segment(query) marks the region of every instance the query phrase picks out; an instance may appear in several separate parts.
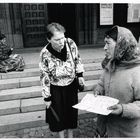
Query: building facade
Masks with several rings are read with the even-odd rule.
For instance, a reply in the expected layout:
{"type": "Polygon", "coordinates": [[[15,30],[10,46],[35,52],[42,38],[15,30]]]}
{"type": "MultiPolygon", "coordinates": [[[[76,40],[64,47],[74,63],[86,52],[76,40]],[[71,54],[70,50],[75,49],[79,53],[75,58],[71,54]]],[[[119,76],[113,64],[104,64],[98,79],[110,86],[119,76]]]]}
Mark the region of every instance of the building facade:
{"type": "MultiPolygon", "coordinates": [[[[126,27],[130,29],[134,34],[137,40],[139,39],[140,27],[140,21],[128,22],[128,10],[130,8],[129,4],[113,4],[112,3],[113,7],[108,7],[104,11],[105,6],[104,4],[102,8],[104,14],[101,18],[101,7],[99,3],[84,4],[74,3],[46,3],[0,3],[0,28],[1,32],[7,35],[8,43],[15,48],[20,48],[39,47],[44,46],[47,42],[45,35],[45,28],[48,23],[55,22],[61,23],[66,29],[66,37],[70,37],[77,43],[79,47],[98,47],[103,46],[104,42],[104,32],[113,26],[118,25],[126,27]],[[102,17],[104,22],[108,20],[105,24],[101,24],[102,17]],[[112,17],[108,10],[108,9],[112,11],[112,17]]],[[[140,13],[138,7],[134,12],[135,17],[140,18],[138,14],[140,13]]],[[[131,14],[132,11],[129,12],[131,14]]]]}

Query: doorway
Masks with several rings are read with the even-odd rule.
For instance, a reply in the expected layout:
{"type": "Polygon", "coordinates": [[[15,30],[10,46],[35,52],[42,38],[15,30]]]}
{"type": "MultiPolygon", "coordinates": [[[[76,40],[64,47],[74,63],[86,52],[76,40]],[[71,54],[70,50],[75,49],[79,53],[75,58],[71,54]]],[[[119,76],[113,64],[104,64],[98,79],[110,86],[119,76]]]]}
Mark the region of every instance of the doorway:
{"type": "Polygon", "coordinates": [[[76,25],[77,27],[76,22],[76,8],[75,4],[62,4],[58,3],[60,4],[50,4],[46,5],[48,6],[48,21],[49,23],[53,22],[57,22],[64,26],[66,30],[66,34],[65,32],[66,37],[68,37],[72,39],[77,42],[77,34],[76,25]]]}
{"type": "Polygon", "coordinates": [[[47,41],[45,37],[45,27],[47,23],[47,8],[46,4],[40,3],[42,4],[32,3],[22,3],[21,5],[21,9],[22,25],[23,37],[24,47],[41,47],[45,45],[47,41]]]}

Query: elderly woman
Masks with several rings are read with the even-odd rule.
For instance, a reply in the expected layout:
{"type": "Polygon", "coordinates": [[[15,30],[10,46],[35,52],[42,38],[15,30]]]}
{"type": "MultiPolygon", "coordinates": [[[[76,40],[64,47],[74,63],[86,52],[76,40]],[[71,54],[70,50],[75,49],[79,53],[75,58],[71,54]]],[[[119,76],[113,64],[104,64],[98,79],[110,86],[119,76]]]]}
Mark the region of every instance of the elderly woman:
{"type": "Polygon", "coordinates": [[[23,71],[25,66],[24,60],[23,59],[20,55],[16,54],[12,54],[13,48],[11,48],[8,44],[7,46],[6,37],[4,34],[0,33],[0,71],[1,73],[5,73],[11,71],[23,71]]]}
{"type": "Polygon", "coordinates": [[[103,116],[99,115],[98,120],[98,130],[102,136],[106,133],[108,137],[140,137],[140,57],[139,48],[137,44],[137,42],[131,31],[123,27],[115,26],[113,28],[105,33],[105,46],[104,48],[105,52],[105,56],[106,56],[102,63],[102,64],[104,71],[95,89],[94,90],[94,94],[96,95],[98,94],[112,97],[118,99],[119,99],[119,103],[116,105],[107,108],[113,111],[107,116],[103,116]]]}
{"type": "Polygon", "coordinates": [[[84,84],[83,73],[84,72],[83,65],[81,62],[80,56],[79,56],[77,47],[75,43],[72,39],[68,38],[65,38],[65,28],[61,25],[57,23],[52,23],[47,26],[47,39],[49,43],[41,50],[40,57],[40,63],[39,63],[41,75],[40,76],[42,88],[42,95],[43,95],[46,106],[46,122],[49,123],[50,130],[53,132],[59,132],[59,137],[64,137],[64,130],[67,130],[68,134],[68,137],[73,137],[73,129],[77,127],[77,118],[78,114],[77,110],[72,107],[73,105],[77,104],[78,100],[78,94],[77,96],[78,91],[76,79],[76,74],[78,77],[78,79],[81,84],[84,84]]]}

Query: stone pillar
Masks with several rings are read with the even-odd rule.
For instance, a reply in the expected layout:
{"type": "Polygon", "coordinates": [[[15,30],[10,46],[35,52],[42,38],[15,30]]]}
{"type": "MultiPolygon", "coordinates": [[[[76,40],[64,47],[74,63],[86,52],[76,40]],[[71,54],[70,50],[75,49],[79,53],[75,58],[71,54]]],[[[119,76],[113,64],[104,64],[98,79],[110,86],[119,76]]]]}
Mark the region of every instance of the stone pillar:
{"type": "Polygon", "coordinates": [[[19,7],[19,4],[15,4],[1,3],[0,6],[0,28],[1,32],[5,34],[6,35],[8,44],[9,44],[14,48],[23,48],[22,32],[21,31],[21,18],[19,18],[16,14],[21,12],[17,11],[19,10],[18,5],[19,7]]]}
{"type": "Polygon", "coordinates": [[[8,43],[11,43],[9,44],[13,45],[12,41],[12,37],[11,40],[8,36],[9,33],[10,35],[9,27],[10,27],[7,17],[7,9],[5,8],[9,5],[1,3],[0,6],[0,31],[6,35],[8,43]]]}
{"type": "Polygon", "coordinates": [[[97,41],[97,15],[98,17],[97,12],[98,8],[97,10],[97,4],[94,4],[93,7],[93,43],[92,41],[93,45],[96,45],[97,41]]]}
{"type": "Polygon", "coordinates": [[[21,8],[20,6],[22,5],[18,4],[14,3],[15,4],[9,4],[9,13],[10,13],[9,15],[7,14],[10,19],[9,20],[11,24],[11,33],[13,40],[14,48],[23,48],[23,37],[22,32],[21,13],[21,8]]]}

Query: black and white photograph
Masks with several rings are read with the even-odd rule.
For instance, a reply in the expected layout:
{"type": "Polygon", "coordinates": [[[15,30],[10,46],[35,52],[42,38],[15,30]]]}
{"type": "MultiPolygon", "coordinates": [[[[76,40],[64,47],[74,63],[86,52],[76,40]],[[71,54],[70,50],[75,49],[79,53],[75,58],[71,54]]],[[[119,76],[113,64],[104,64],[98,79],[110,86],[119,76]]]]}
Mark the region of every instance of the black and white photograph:
{"type": "Polygon", "coordinates": [[[16,2],[4,1],[0,3],[0,138],[140,138],[140,3],[130,1],[124,3],[100,1],[90,2],[75,1],[69,2],[26,1],[16,2]]]}

